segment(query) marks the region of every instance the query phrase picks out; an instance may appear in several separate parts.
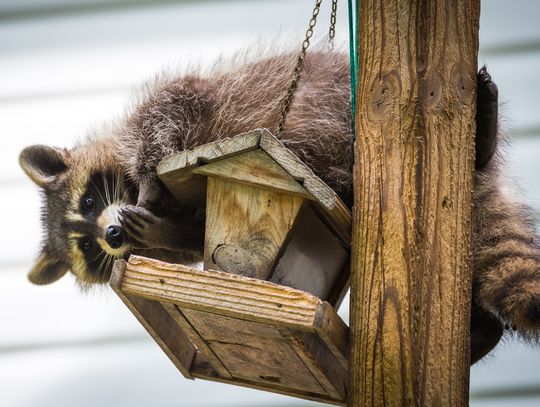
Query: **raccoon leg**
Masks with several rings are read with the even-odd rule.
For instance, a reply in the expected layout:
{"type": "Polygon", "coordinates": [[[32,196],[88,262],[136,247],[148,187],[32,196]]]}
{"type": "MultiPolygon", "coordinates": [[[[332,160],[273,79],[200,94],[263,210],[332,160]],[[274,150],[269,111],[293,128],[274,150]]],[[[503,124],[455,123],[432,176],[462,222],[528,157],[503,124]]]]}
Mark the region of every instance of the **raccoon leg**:
{"type": "Polygon", "coordinates": [[[471,365],[475,363],[486,355],[497,345],[503,334],[504,330],[503,325],[499,319],[492,313],[483,308],[473,299],[471,314],[471,365]]]}
{"type": "MultiPolygon", "coordinates": [[[[476,124],[476,154],[475,169],[482,172],[490,170],[486,166],[493,156],[497,147],[498,123],[498,89],[484,65],[477,74],[477,101],[476,124]]],[[[478,298],[477,270],[474,266],[472,310],[471,308],[471,364],[475,363],[492,350],[498,343],[504,331],[502,322],[496,315],[482,307],[478,298]]],[[[475,198],[477,195],[477,189],[482,189],[482,178],[476,177],[475,182],[475,198]]],[[[477,219],[479,208],[476,204],[473,216],[477,219]]],[[[475,230],[475,238],[483,232],[475,230]]],[[[478,242],[476,238],[472,248],[477,246],[478,242]]]]}
{"type": "Polygon", "coordinates": [[[483,185],[475,202],[478,208],[474,216],[475,240],[473,258],[474,280],[477,287],[476,293],[477,299],[481,306],[499,316],[503,321],[512,326],[525,338],[539,338],[540,334],[540,249],[536,241],[537,237],[534,228],[534,221],[527,208],[506,198],[503,192],[498,189],[498,185],[492,181],[493,185],[483,185]]]}
{"type": "Polygon", "coordinates": [[[486,66],[483,66],[477,74],[477,99],[476,122],[476,151],[475,170],[482,170],[494,155],[497,146],[498,122],[498,90],[490,75],[487,71],[486,66]]]}
{"type": "Polygon", "coordinates": [[[160,200],[163,196],[163,192],[162,187],[159,180],[152,178],[147,178],[140,181],[139,186],[139,192],[137,202],[137,207],[142,207],[148,210],[157,207],[160,200]]]}
{"type": "Polygon", "coordinates": [[[516,328],[518,332],[527,338],[540,338],[540,250],[534,225],[534,219],[530,210],[505,191],[496,167],[488,164],[494,153],[497,145],[497,116],[498,90],[484,66],[478,74],[478,91],[476,153],[476,169],[474,189],[473,232],[473,316],[477,315],[471,321],[472,343],[473,347],[477,346],[475,336],[488,334],[485,340],[486,345],[496,337],[489,337],[489,331],[498,336],[497,318],[516,328]]]}
{"type": "Polygon", "coordinates": [[[172,251],[186,250],[198,250],[202,251],[204,231],[203,233],[204,222],[198,216],[185,216],[179,221],[171,217],[158,217],[148,210],[142,207],[134,206],[125,206],[120,211],[121,217],[121,224],[124,229],[137,248],[160,248],[172,251]]]}

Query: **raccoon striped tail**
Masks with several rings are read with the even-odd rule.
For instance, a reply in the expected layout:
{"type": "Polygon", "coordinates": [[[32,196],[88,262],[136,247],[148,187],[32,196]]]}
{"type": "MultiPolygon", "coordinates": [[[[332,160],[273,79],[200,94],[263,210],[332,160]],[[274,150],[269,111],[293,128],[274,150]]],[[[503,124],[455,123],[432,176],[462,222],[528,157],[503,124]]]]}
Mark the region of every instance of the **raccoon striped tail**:
{"type": "Polygon", "coordinates": [[[493,179],[491,174],[478,174],[475,189],[474,239],[473,246],[474,291],[477,297],[475,299],[481,306],[499,316],[509,327],[513,327],[523,337],[530,340],[540,340],[540,249],[532,215],[530,209],[519,203],[513,201],[510,196],[501,189],[501,183],[493,179]]]}

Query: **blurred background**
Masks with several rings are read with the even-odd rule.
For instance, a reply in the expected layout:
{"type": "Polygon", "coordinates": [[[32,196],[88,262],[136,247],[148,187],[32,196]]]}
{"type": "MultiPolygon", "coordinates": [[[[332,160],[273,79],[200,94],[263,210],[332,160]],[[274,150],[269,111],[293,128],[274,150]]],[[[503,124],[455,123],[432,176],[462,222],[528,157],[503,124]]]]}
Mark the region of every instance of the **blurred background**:
{"type": "MultiPolygon", "coordinates": [[[[163,68],[177,68],[195,62],[205,65],[221,54],[227,54],[260,41],[271,42],[278,36],[297,46],[301,40],[313,6],[314,0],[203,1],[161,0],[0,0],[0,228],[0,406],[188,406],[192,407],[303,406],[321,405],[287,397],[222,384],[185,380],[121,302],[106,288],[81,295],[70,275],[52,286],[36,287],[27,282],[26,275],[37,255],[41,236],[39,218],[40,196],[16,164],[19,151],[25,146],[36,143],[70,146],[94,127],[121,114],[133,88],[163,68]]],[[[479,64],[486,63],[500,89],[506,126],[511,142],[507,162],[512,184],[516,178],[527,201],[540,213],[540,82],[536,76],[540,71],[540,3],[535,0],[484,0],[482,6],[479,64]]],[[[493,356],[473,367],[471,374],[471,406],[540,406],[540,351],[512,339],[498,346],[493,356]]],[[[347,44],[347,2],[339,1],[337,43],[347,44]]],[[[324,1],[315,34],[323,38],[328,28],[330,3],[324,1]]],[[[348,321],[348,301],[339,312],[348,321]]]]}

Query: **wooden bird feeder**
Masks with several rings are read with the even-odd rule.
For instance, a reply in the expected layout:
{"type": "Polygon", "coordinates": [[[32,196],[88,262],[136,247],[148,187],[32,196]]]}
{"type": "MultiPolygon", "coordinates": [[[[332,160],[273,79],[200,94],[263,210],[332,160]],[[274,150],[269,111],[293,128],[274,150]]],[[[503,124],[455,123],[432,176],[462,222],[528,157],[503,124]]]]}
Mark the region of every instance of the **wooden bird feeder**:
{"type": "Polygon", "coordinates": [[[165,159],[158,168],[159,177],[182,205],[206,206],[204,270],[185,265],[167,263],[137,256],[116,263],[111,280],[111,286],[186,378],[199,378],[230,383],[340,405],[346,404],[348,344],[348,328],[335,312],[348,288],[351,217],[348,209],[328,186],[267,130],[255,131],[210,143],[165,159]]]}

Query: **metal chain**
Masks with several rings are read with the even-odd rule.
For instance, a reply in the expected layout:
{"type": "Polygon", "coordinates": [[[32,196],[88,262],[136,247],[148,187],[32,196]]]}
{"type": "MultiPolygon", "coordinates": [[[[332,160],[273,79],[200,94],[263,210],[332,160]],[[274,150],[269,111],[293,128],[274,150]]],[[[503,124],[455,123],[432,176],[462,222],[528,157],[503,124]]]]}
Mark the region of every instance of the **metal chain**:
{"type": "Polygon", "coordinates": [[[293,69],[292,79],[286,94],[283,99],[283,106],[280,113],[280,117],[275,133],[277,137],[282,132],[285,121],[297,86],[304,60],[306,56],[306,52],[310,44],[311,37],[313,36],[313,30],[316,24],[322,0],[316,0],[311,19],[308,26],[301,50],[298,56],[294,70],[293,69]]]}
{"type": "Polygon", "coordinates": [[[328,36],[329,41],[328,42],[328,46],[329,50],[333,50],[334,46],[335,29],[336,23],[337,5],[337,1],[339,0],[332,0],[331,11],[330,24],[328,36]]]}

